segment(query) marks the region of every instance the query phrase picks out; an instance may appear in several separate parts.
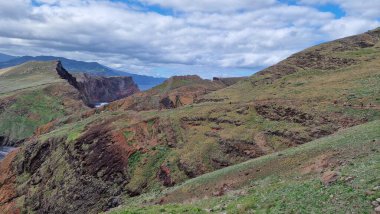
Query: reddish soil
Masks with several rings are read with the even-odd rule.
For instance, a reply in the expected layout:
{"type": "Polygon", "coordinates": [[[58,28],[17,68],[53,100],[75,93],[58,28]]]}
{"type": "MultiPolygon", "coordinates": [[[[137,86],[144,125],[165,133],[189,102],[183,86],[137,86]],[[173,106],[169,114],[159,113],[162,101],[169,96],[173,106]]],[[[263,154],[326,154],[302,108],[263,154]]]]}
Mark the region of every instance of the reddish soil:
{"type": "Polygon", "coordinates": [[[334,160],[334,154],[332,153],[328,153],[317,156],[316,158],[315,158],[309,163],[301,169],[301,173],[303,174],[314,173],[321,173],[327,169],[329,168],[333,168],[336,164],[336,160],[334,160]]]}
{"type": "Polygon", "coordinates": [[[15,186],[16,178],[16,173],[14,172],[12,164],[15,158],[19,151],[20,150],[15,150],[11,152],[1,161],[0,162],[0,207],[1,213],[14,214],[19,214],[21,209],[17,208],[16,200],[18,196],[16,190],[16,184],[15,186]]]}

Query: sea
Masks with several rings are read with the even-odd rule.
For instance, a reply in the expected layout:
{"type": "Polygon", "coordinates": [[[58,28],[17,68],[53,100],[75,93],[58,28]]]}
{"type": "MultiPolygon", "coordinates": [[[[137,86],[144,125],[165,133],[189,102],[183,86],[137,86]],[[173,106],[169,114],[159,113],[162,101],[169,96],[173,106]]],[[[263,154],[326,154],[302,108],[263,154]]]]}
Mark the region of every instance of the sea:
{"type": "Polygon", "coordinates": [[[1,160],[10,152],[15,149],[14,147],[0,146],[0,160],[1,160]]]}
{"type": "Polygon", "coordinates": [[[98,108],[106,105],[110,103],[107,102],[100,102],[102,103],[97,103],[95,104],[95,108],[98,108]]]}

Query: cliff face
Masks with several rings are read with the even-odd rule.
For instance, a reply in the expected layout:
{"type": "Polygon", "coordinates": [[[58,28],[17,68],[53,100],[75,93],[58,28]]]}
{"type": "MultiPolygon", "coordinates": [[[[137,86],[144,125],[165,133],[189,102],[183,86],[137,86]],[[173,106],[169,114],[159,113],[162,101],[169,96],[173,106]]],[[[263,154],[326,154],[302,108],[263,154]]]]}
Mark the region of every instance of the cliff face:
{"type": "Polygon", "coordinates": [[[110,102],[129,96],[139,91],[138,87],[133,81],[132,77],[110,77],[94,76],[87,74],[83,73],[72,75],[63,68],[62,64],[58,61],[57,68],[57,72],[60,77],[64,79],[74,87],[82,94],[82,98],[87,105],[93,108],[97,103],[110,102]]]}
{"type": "Polygon", "coordinates": [[[133,81],[132,77],[109,77],[93,76],[86,74],[79,74],[75,75],[78,88],[83,95],[86,103],[92,107],[98,103],[107,102],[111,102],[131,95],[139,91],[138,87],[133,81]]]}
{"type": "Polygon", "coordinates": [[[88,109],[88,106],[92,107],[99,102],[110,102],[130,95],[138,91],[138,89],[131,77],[94,77],[86,75],[77,78],[70,74],[62,65],[60,61],[54,61],[50,62],[29,62],[18,66],[0,70],[0,145],[4,145],[15,146],[23,144],[24,140],[32,135],[36,130],[40,126],[65,116],[88,109]]]}

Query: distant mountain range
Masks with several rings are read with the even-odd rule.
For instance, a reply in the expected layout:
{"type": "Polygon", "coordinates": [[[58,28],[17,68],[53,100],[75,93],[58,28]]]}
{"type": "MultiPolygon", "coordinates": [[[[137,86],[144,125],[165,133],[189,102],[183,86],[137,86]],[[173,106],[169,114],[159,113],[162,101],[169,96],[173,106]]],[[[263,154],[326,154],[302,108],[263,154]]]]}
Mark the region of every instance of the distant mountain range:
{"type": "Polygon", "coordinates": [[[103,65],[96,62],[87,62],[74,60],[61,57],[49,56],[38,56],[34,57],[30,56],[25,56],[17,57],[4,54],[0,54],[0,69],[3,68],[14,66],[27,62],[32,61],[46,61],[59,60],[67,70],[73,73],[77,73],[81,72],[88,73],[93,75],[102,76],[131,76],[137,85],[139,86],[140,90],[146,90],[160,84],[166,80],[166,78],[160,78],[142,75],[119,71],[108,67],[103,65]]]}
{"type": "Polygon", "coordinates": [[[0,53],[0,62],[5,62],[10,60],[16,58],[16,57],[0,53]]]}

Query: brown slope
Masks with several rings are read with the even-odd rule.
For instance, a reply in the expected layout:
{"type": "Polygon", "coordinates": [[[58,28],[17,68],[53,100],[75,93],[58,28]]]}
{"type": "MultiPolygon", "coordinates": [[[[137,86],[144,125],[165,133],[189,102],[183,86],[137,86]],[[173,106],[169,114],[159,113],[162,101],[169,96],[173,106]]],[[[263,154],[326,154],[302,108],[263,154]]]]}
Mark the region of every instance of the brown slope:
{"type": "MultiPolygon", "coordinates": [[[[306,70],[335,70],[351,66],[356,64],[360,64],[363,59],[356,59],[348,57],[336,56],[340,53],[365,49],[374,47],[380,41],[380,28],[376,29],[363,34],[347,37],[312,47],[298,53],[294,54],[288,58],[266,69],[257,73],[256,78],[252,80],[252,84],[255,85],[262,83],[270,83],[287,75],[306,70]]],[[[364,59],[365,60],[371,60],[369,59],[364,59]]]]}
{"type": "Polygon", "coordinates": [[[241,79],[242,78],[230,79],[215,79],[214,81],[202,79],[198,76],[194,75],[188,76],[175,76],[168,79],[164,83],[149,90],[124,99],[114,103],[109,106],[110,109],[115,109],[120,108],[126,110],[133,110],[138,111],[160,109],[170,109],[179,107],[197,102],[198,98],[205,94],[215,91],[228,86],[232,83],[241,79]]]}

